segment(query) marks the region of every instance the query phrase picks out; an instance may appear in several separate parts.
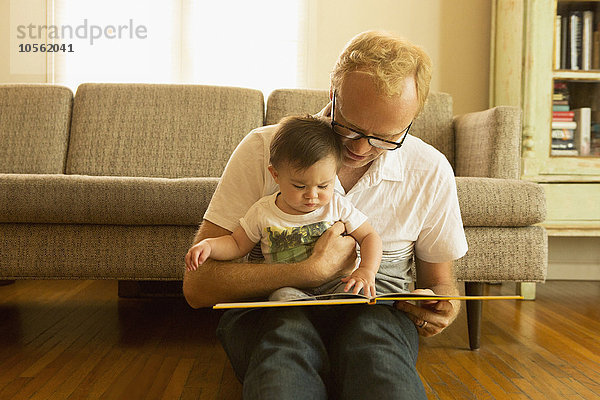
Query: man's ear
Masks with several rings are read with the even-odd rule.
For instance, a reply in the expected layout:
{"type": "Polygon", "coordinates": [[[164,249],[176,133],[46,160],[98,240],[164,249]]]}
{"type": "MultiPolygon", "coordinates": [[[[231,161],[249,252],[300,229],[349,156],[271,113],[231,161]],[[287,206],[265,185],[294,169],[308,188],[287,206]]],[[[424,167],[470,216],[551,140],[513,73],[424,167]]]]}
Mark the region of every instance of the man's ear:
{"type": "Polygon", "coordinates": [[[276,169],[271,165],[269,165],[268,168],[269,171],[276,183],[279,184],[278,178],[278,174],[276,169]]]}

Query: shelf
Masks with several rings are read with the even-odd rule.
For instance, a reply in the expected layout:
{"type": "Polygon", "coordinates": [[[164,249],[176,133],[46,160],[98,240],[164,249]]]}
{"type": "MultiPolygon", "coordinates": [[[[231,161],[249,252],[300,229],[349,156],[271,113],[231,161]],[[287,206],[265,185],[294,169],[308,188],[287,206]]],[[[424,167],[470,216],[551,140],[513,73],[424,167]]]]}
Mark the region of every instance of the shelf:
{"type": "Polygon", "coordinates": [[[543,189],[546,197],[547,217],[542,224],[551,236],[600,236],[600,156],[552,156],[550,150],[552,143],[552,113],[555,83],[559,81],[565,81],[569,94],[568,103],[570,110],[588,107],[592,109],[592,121],[598,122],[600,107],[600,69],[580,70],[554,69],[555,55],[556,13],[566,15],[573,10],[590,10],[594,12],[595,25],[600,21],[600,1],[526,0],[519,2],[512,0],[494,0],[492,43],[491,105],[512,105],[522,108],[522,138],[521,179],[538,183],[543,189]]]}
{"type": "Polygon", "coordinates": [[[552,75],[554,79],[567,80],[573,80],[588,81],[593,82],[600,81],[600,70],[591,70],[587,71],[577,70],[554,70],[552,75]]]}

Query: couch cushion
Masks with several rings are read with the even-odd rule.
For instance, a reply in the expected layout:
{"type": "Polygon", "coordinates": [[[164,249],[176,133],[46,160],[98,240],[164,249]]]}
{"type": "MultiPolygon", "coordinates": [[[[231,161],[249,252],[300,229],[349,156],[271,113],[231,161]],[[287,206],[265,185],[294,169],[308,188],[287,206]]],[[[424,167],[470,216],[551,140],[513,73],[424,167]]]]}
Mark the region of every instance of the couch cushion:
{"type": "Polygon", "coordinates": [[[266,125],[276,124],[281,118],[292,115],[315,114],[320,111],[323,107],[329,103],[329,94],[328,90],[309,89],[278,89],[271,92],[267,100],[266,116],[265,121],[266,125]]]}
{"type": "MultiPolygon", "coordinates": [[[[454,139],[452,105],[451,96],[445,93],[431,92],[428,98],[424,110],[416,119],[411,129],[411,134],[420,138],[432,145],[442,152],[454,167],[454,139]]],[[[267,101],[266,124],[275,124],[282,118],[289,115],[307,114],[315,114],[329,103],[329,92],[325,90],[303,89],[280,89],[272,92],[267,101]]]]}
{"type": "Polygon", "coordinates": [[[0,258],[2,262],[0,277],[7,279],[15,278],[56,279],[124,279],[147,280],[181,280],[185,269],[184,258],[197,230],[197,226],[163,226],[84,225],[64,224],[0,224],[0,258]]]}
{"type": "Polygon", "coordinates": [[[160,178],[60,175],[0,174],[0,223],[98,224],[131,225],[183,225],[196,226],[200,223],[218,182],[218,178],[188,178],[174,179],[160,178]]]}
{"type": "Polygon", "coordinates": [[[464,177],[456,177],[458,197],[464,226],[469,227],[479,226],[484,227],[521,227],[543,222],[546,215],[546,207],[545,194],[541,185],[531,182],[516,180],[488,178],[464,177]]]}
{"type": "Polygon", "coordinates": [[[466,227],[465,232],[469,248],[466,255],[455,262],[455,274],[459,280],[473,282],[508,281],[542,282],[546,279],[547,263],[547,254],[548,248],[546,230],[540,226],[528,226],[526,227],[466,227]]]}
{"type": "Polygon", "coordinates": [[[83,84],[77,90],[74,102],[70,144],[67,162],[67,173],[85,175],[163,177],[174,178],[201,176],[219,177],[231,153],[243,137],[251,130],[263,125],[264,105],[262,92],[250,89],[195,85],[123,84],[83,84]]]}
{"type": "Polygon", "coordinates": [[[69,129],[73,96],[71,90],[65,87],[39,84],[9,84],[0,86],[0,173],[64,173],[69,134],[69,129]]]}
{"type": "MultiPolygon", "coordinates": [[[[64,223],[87,224],[154,225],[196,225],[200,223],[218,182],[218,178],[184,178],[180,179],[129,177],[104,177],[69,175],[56,175],[0,174],[0,223],[64,223]]],[[[457,189],[464,226],[515,227],[530,225],[544,221],[546,212],[544,192],[540,185],[526,181],[483,178],[456,177],[457,189]]]]}

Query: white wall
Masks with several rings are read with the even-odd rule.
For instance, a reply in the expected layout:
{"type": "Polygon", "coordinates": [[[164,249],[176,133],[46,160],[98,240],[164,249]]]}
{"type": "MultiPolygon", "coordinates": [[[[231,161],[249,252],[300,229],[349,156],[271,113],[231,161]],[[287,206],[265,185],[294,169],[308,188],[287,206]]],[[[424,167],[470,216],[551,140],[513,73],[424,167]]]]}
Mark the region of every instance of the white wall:
{"type": "Polygon", "coordinates": [[[449,92],[453,96],[455,114],[487,109],[488,102],[491,12],[491,1],[473,0],[377,0],[373,1],[351,0],[333,0],[327,1],[309,0],[309,45],[307,86],[317,88],[329,88],[329,74],[339,53],[349,39],[361,31],[372,29],[379,29],[392,31],[424,47],[433,60],[434,69],[431,90],[449,92]]]}
{"type": "Polygon", "coordinates": [[[600,237],[550,237],[548,242],[549,252],[549,259],[548,280],[600,280],[600,237]]]}
{"type": "MultiPolygon", "coordinates": [[[[486,109],[488,101],[489,49],[491,2],[483,0],[376,0],[371,1],[355,0],[308,0],[308,57],[306,67],[306,86],[314,88],[328,88],[330,71],[339,53],[347,41],[356,34],[367,29],[380,29],[393,31],[421,45],[428,51],[434,63],[432,90],[449,92],[453,96],[455,114],[486,109]]],[[[37,75],[15,73],[10,67],[10,57],[0,57],[0,82],[46,82],[45,72],[37,75]]],[[[0,0],[0,54],[9,55],[11,50],[9,39],[10,0],[0,0]]],[[[26,11],[35,15],[31,23],[45,25],[47,0],[39,0],[38,8],[26,11]]]]}

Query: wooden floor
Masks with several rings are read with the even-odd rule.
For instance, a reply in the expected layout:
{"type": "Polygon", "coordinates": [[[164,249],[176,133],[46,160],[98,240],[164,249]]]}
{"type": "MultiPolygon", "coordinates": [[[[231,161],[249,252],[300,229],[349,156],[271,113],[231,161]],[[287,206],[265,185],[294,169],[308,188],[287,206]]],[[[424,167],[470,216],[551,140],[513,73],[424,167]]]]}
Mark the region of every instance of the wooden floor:
{"type": "MultiPolygon", "coordinates": [[[[118,299],[117,283],[112,281],[18,281],[10,286],[0,286],[0,399],[240,399],[241,390],[222,349],[215,338],[214,332],[220,313],[209,310],[191,310],[181,298],[143,299],[118,299]]],[[[539,286],[535,302],[499,301],[485,303],[481,350],[473,352],[468,349],[464,310],[455,324],[440,336],[422,340],[418,367],[429,397],[435,399],[600,399],[600,282],[551,282],[539,286]]],[[[514,285],[488,286],[489,294],[513,294],[514,285]]]]}

